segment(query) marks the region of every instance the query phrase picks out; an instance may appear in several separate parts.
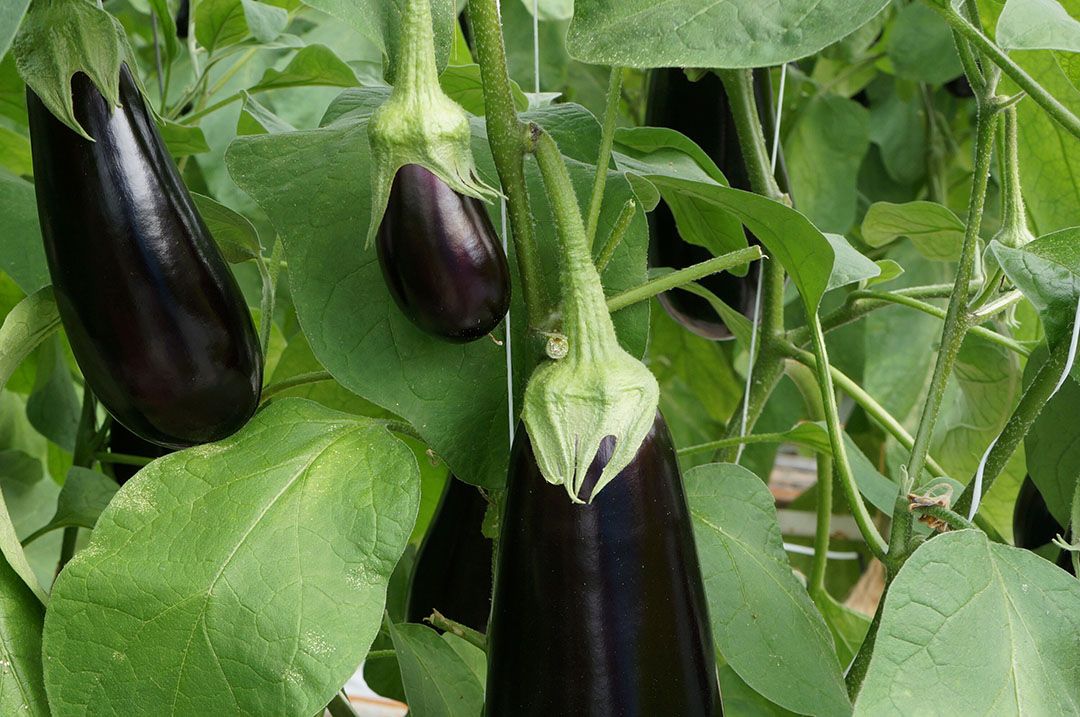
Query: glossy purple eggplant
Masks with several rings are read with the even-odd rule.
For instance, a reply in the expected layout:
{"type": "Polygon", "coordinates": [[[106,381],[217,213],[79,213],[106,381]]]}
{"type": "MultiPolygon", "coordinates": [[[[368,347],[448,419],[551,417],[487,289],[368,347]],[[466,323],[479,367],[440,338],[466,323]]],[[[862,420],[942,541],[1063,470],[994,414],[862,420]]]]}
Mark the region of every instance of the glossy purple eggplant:
{"type": "Polygon", "coordinates": [[[493,544],[481,533],[488,502],[478,489],[451,476],[448,480],[436,512],[418,552],[411,579],[406,611],[406,621],[419,624],[436,610],[452,620],[485,633],[491,605],[493,544]]]}
{"type": "MultiPolygon", "coordinates": [[[[488,638],[487,717],[651,717],[657,715],[708,717],[722,714],[710,625],[690,516],[670,435],[660,414],[632,463],[589,504],[572,504],[563,487],[546,483],[539,470],[526,431],[520,426],[512,453],[488,638]]],[[[614,448],[610,436],[601,446],[583,490],[589,493],[614,448]]]]}
{"type": "MultiPolygon", "coordinates": [[[[1014,544],[1018,547],[1033,550],[1047,546],[1058,534],[1065,535],[1065,531],[1050,512],[1043,497],[1031,477],[1027,475],[1022,484],[1014,508],[1013,522],[1014,544]]],[[[1074,573],[1070,554],[1066,551],[1060,551],[1055,564],[1070,573],[1074,573]]]]}
{"type": "MultiPolygon", "coordinates": [[[[681,68],[666,68],[652,70],[649,74],[646,125],[674,129],[696,142],[717,165],[734,188],[751,190],[748,173],[742,157],[734,119],[722,81],[713,73],[707,73],[696,82],[691,82],[681,68]]],[[[713,255],[705,248],[684,241],[679,234],[674,215],[663,200],[648,216],[650,233],[649,262],[651,266],[679,269],[710,259],[713,255]]],[[[729,339],[733,335],[705,298],[675,289],[660,295],[659,300],[670,315],[693,332],[710,339],[729,339]]],[[[749,317],[753,315],[760,262],[753,262],[746,276],[740,277],[727,273],[713,274],[698,282],[734,309],[749,317]]],[[[771,139],[772,95],[768,69],[754,71],[754,86],[763,126],[771,139]]],[[[786,173],[781,155],[778,167],[778,181],[787,192],[786,173]]],[[[747,239],[753,244],[758,242],[748,231],[747,239]]]]}
{"type": "Polygon", "coordinates": [[[459,194],[428,170],[418,165],[405,165],[397,171],[377,238],[378,256],[383,275],[391,294],[403,314],[422,330],[449,341],[468,342],[491,333],[507,313],[510,301],[510,276],[506,256],[482,202],[459,194]]]}
{"type": "MultiPolygon", "coordinates": [[[[155,459],[170,454],[170,450],[145,440],[136,435],[114,420],[109,431],[109,452],[113,453],[150,459],[155,459]]],[[[113,463],[112,468],[113,476],[121,486],[132,478],[142,467],[119,463],[113,463]]]]}
{"type": "Polygon", "coordinates": [[[172,449],[217,440],[237,431],[258,408],[263,368],[258,338],[240,289],[195,207],[127,66],[120,69],[120,108],[111,108],[85,74],[76,74],[71,83],[76,119],[96,141],[90,142],[57,120],[31,91],[27,95],[38,208],[47,259],[61,320],[88,386],[116,420],[143,438],[172,449]]]}

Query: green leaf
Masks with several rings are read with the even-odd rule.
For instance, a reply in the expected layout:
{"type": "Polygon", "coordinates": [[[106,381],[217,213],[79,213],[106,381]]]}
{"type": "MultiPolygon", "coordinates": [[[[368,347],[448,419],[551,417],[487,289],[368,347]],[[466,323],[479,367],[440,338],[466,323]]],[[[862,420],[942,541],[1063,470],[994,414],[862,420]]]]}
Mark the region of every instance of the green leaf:
{"type": "Polygon", "coordinates": [[[293,87],[320,86],[353,87],[359,84],[355,72],[329,48],[323,45],[310,45],[298,51],[283,70],[267,69],[258,83],[248,90],[253,93],[267,90],[293,87]]]}
{"type": "Polygon", "coordinates": [[[243,106],[237,125],[237,136],[257,134],[287,132],[295,131],[295,127],[279,117],[249,94],[245,92],[243,106]]]}
{"type": "MultiPolygon", "coordinates": [[[[440,74],[439,81],[444,92],[453,100],[459,104],[468,112],[474,115],[481,116],[485,114],[485,108],[483,94],[483,86],[479,66],[475,64],[453,65],[448,67],[440,74]]],[[[529,105],[528,99],[517,83],[511,81],[511,90],[515,107],[520,112],[525,111],[529,105]]]]}
{"type": "Polygon", "coordinates": [[[583,62],[632,67],[709,67],[744,68],[774,66],[808,56],[845,37],[869,21],[888,4],[887,0],[836,0],[826,3],[813,0],[794,0],[763,4],[755,0],[732,0],[704,4],[699,0],[671,0],[662,4],[651,0],[576,0],[574,17],[567,36],[567,45],[571,55],[583,62]]]}
{"type": "Polygon", "coordinates": [[[278,37],[284,30],[288,22],[288,13],[285,9],[262,3],[255,0],[240,0],[246,23],[252,34],[260,43],[269,43],[278,37]]]}
{"type": "MultiPolygon", "coordinates": [[[[302,328],[316,357],[344,387],[409,421],[458,478],[477,485],[499,487],[504,479],[507,461],[505,351],[488,340],[455,346],[433,338],[416,328],[396,307],[388,292],[374,251],[363,250],[364,231],[369,220],[369,153],[364,122],[342,118],[324,129],[238,138],[225,157],[231,176],[267,213],[282,238],[289,267],[292,295],[302,328]]],[[[645,275],[646,232],[644,218],[639,215],[604,276],[606,290],[613,294],[641,283],[645,275]]],[[[643,354],[647,331],[648,305],[642,304],[615,314],[616,329],[622,344],[637,355],[643,354]]],[[[564,106],[531,116],[549,127],[563,123],[575,131],[563,151],[579,151],[589,139],[581,130],[583,109],[564,106]]],[[[607,232],[631,191],[623,178],[612,176],[599,228],[607,232]]],[[[553,222],[537,223],[544,273],[553,286],[558,279],[553,222]]],[[[530,165],[527,177],[536,217],[551,216],[538,172],[530,165]]],[[[595,173],[594,167],[570,161],[570,171],[580,196],[586,201],[595,173]]],[[[486,140],[475,124],[473,149],[483,176],[495,177],[486,140]]],[[[519,295],[510,315],[524,317],[519,295]]],[[[517,368],[517,391],[525,378],[517,368]]]]}
{"type": "Polygon", "coordinates": [[[9,0],[0,5],[0,58],[5,55],[30,4],[30,0],[9,0]]]}
{"type": "MultiPolygon", "coordinates": [[[[334,16],[368,39],[386,55],[388,67],[393,68],[397,62],[400,19],[405,8],[406,0],[304,0],[305,4],[334,16]]],[[[457,11],[455,0],[431,0],[435,38],[437,63],[440,71],[446,66],[453,40],[453,30],[456,23],[457,11]]],[[[392,71],[387,76],[388,82],[392,77],[392,71]]]]}
{"type": "Polygon", "coordinates": [[[913,3],[904,7],[898,12],[890,30],[887,43],[887,52],[897,75],[905,79],[933,84],[942,84],[962,74],[963,69],[956,51],[951,30],[938,13],[928,5],[921,3],[913,3]]]}
{"type": "Polygon", "coordinates": [[[833,248],[835,259],[826,292],[831,290],[877,277],[881,271],[877,264],[869,259],[852,247],[846,238],[840,235],[825,233],[825,237],[833,248]]]}
{"type": "Polygon", "coordinates": [[[185,125],[169,120],[159,119],[157,123],[159,132],[171,155],[176,158],[209,152],[210,148],[201,128],[195,125],[185,125]]]}
{"type": "Polygon", "coordinates": [[[194,27],[196,40],[212,56],[216,51],[242,41],[249,34],[243,6],[239,0],[198,0],[195,6],[195,20],[194,27]]]}
{"type": "Polygon", "coordinates": [[[534,9],[536,9],[538,19],[545,22],[551,21],[568,20],[573,17],[574,11],[574,0],[520,0],[531,15],[534,9]]]}
{"type": "Polygon", "coordinates": [[[29,138],[0,124],[0,166],[6,169],[15,175],[24,175],[29,176],[33,174],[32,158],[29,138]]]}
{"type": "MultiPolygon", "coordinates": [[[[46,596],[22,548],[9,512],[4,494],[0,491],[0,560],[14,571],[41,603],[45,603],[46,596]]],[[[40,481],[40,463],[20,451],[2,451],[0,455],[0,470],[5,471],[7,479],[5,483],[15,477],[23,481],[25,486],[27,469],[37,466],[37,475],[30,474],[31,482],[40,481]]]]}
{"type": "Polygon", "coordinates": [[[859,168],[869,147],[870,116],[867,110],[854,101],[833,95],[826,95],[809,102],[801,111],[785,142],[786,156],[793,194],[800,210],[816,226],[826,232],[844,233],[850,229],[856,220],[857,184],[859,168]]]}
{"type": "Polygon", "coordinates": [[[1080,701],[1080,582],[1033,553],[990,542],[982,532],[966,530],[937,536],[920,547],[904,565],[889,589],[871,663],[855,708],[858,715],[911,715],[931,711],[937,714],[1017,714],[1050,715],[1074,713],[1080,701]]]}
{"type": "Polygon", "coordinates": [[[50,713],[42,675],[41,633],[45,610],[42,604],[0,554],[0,664],[0,712],[7,715],[27,715],[31,717],[47,717],[50,713]]]}
{"type": "Polygon", "coordinates": [[[0,391],[24,359],[59,327],[60,321],[51,287],[45,287],[24,298],[6,315],[0,328],[0,391]]]}
{"type": "Polygon", "coordinates": [[[0,170],[0,210],[4,223],[4,238],[0,245],[0,268],[12,278],[24,292],[31,293],[49,284],[49,276],[41,238],[34,187],[28,182],[0,170]]]}
{"type": "Polygon", "coordinates": [[[887,283],[895,279],[904,274],[904,268],[898,263],[891,259],[883,259],[875,262],[878,265],[880,272],[878,276],[868,280],[867,285],[872,286],[887,283]]]}
{"type": "Polygon", "coordinates": [[[11,119],[17,127],[25,129],[28,125],[28,120],[25,102],[25,85],[18,73],[12,52],[0,57],[0,115],[11,119]]]}
{"type": "MultiPolygon", "coordinates": [[[[1065,526],[1070,524],[1072,503],[1077,482],[1080,477],[1080,422],[1075,420],[1076,406],[1080,404],[1080,386],[1074,378],[1064,382],[1059,391],[1045,405],[1025,438],[1026,466],[1029,474],[1038,487],[1051,513],[1060,524],[1065,526]]],[[[1029,372],[1038,366],[1031,366],[1029,372]]]]}
{"type": "Polygon", "coordinates": [[[883,247],[903,237],[909,238],[924,257],[942,261],[956,261],[959,257],[965,231],[965,224],[947,207],[930,201],[915,201],[902,204],[895,204],[887,202],[878,202],[871,205],[863,221],[862,228],[863,240],[872,247],[883,247]]]}
{"type": "Polygon", "coordinates": [[[484,710],[484,688],[475,672],[450,643],[444,640],[430,627],[412,624],[394,624],[389,628],[399,663],[404,687],[411,713],[435,717],[474,717],[484,710]]]}
{"type": "Polygon", "coordinates": [[[837,654],[841,664],[846,665],[851,664],[869,629],[871,618],[838,602],[826,593],[816,604],[830,630],[837,648],[837,654]]]}
{"type": "Polygon", "coordinates": [[[26,414],[30,422],[39,433],[68,452],[73,452],[81,411],[81,404],[62,345],[57,336],[50,341],[42,345],[38,351],[37,370],[34,389],[27,402],[26,414]]]}
{"type": "Polygon", "coordinates": [[[93,529],[99,517],[119,489],[119,485],[111,478],[99,472],[85,468],[74,466],[68,472],[66,479],[58,497],[55,514],[47,524],[23,540],[24,544],[28,544],[49,532],[68,527],[77,527],[93,529]]]}
{"type": "Polygon", "coordinates": [[[795,578],[784,551],[772,495],[757,475],[732,464],[711,464],[688,470],[685,482],[695,530],[713,630],[719,653],[751,688],[782,707],[804,714],[847,715],[851,710],[830,632],[800,582],[795,578]]]}
{"type": "Polygon", "coordinates": [[[207,196],[192,192],[192,196],[198,210],[226,260],[231,263],[239,263],[257,258],[261,255],[261,244],[257,230],[247,218],[226,206],[207,196]]]}
{"type": "Polygon", "coordinates": [[[223,441],[178,452],[155,461],[126,483],[99,519],[89,545],[71,561],[55,583],[45,626],[46,682],[54,709],[64,713],[151,713],[165,708],[173,714],[316,714],[361,662],[381,622],[388,580],[404,548],[418,506],[417,464],[410,451],[377,422],[336,412],[300,399],[287,399],[267,405],[242,431],[223,441]]]}
{"type": "Polygon", "coordinates": [[[92,2],[73,2],[69,0],[44,0],[32,3],[12,47],[19,73],[27,84],[54,115],[78,133],[90,139],[74,116],[70,79],[77,72],[83,72],[93,81],[111,107],[119,105],[119,70],[127,49],[127,40],[123,28],[115,18],[92,2]]]}
{"type": "Polygon", "coordinates": [[[1044,236],[1018,249],[1009,248],[998,242],[991,242],[990,248],[1011,281],[1019,288],[1038,311],[1044,323],[1048,344],[1053,345],[1067,335],[1075,317],[1080,290],[1080,228],[1070,228],[1044,236]]]}
{"type": "MultiPolygon", "coordinates": [[[[61,487],[43,469],[44,450],[36,450],[28,446],[20,446],[15,442],[7,442],[8,449],[0,451],[0,485],[15,534],[20,541],[25,541],[52,516],[61,487]]],[[[41,586],[49,586],[54,578],[61,545],[61,536],[57,534],[24,546],[23,551],[29,568],[41,586]]],[[[12,403],[16,407],[21,407],[19,400],[9,396],[3,402],[6,411],[12,403]]],[[[0,520],[7,520],[1,515],[0,520]]]]}
{"type": "Polygon", "coordinates": [[[1063,6],[1055,0],[1008,0],[998,20],[996,35],[997,44],[1007,50],[1055,50],[1073,53],[1080,52],[1080,22],[1073,18],[1063,6]]]}

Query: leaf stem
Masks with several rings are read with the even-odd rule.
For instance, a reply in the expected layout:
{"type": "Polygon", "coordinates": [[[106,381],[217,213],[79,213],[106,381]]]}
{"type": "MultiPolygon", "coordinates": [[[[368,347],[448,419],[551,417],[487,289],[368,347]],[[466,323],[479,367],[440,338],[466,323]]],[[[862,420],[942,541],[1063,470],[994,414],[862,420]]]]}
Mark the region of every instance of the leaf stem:
{"type": "Polygon", "coordinates": [[[634,199],[628,199],[624,205],[612,229],[608,239],[598,255],[595,262],[598,272],[602,275],[616,250],[623,240],[636,213],[637,205],[634,199]]]}
{"type": "Polygon", "coordinates": [[[265,403],[273,397],[290,389],[307,384],[334,380],[333,376],[327,371],[323,370],[299,374],[276,383],[268,385],[263,389],[261,403],[265,403]]]}
{"type": "Polygon", "coordinates": [[[343,691],[339,691],[334,696],[330,703],[326,707],[326,711],[330,713],[331,717],[357,717],[357,713],[354,711],[348,698],[343,691]]]}
{"type": "Polygon", "coordinates": [[[591,247],[594,243],[601,211],[612,149],[614,131],[617,119],[622,83],[622,67],[611,67],[608,86],[600,146],[595,176],[586,223],[586,242],[591,247]]]}
{"type": "Polygon", "coordinates": [[[461,638],[467,642],[482,650],[486,650],[486,637],[483,633],[450,619],[443,615],[437,610],[434,610],[432,614],[424,620],[437,628],[461,638]]]}
{"type": "MultiPolygon", "coordinates": [[[[73,450],[72,466],[88,468],[93,464],[95,453],[98,447],[96,420],[96,401],[90,387],[84,386],[82,403],[79,422],[76,431],[76,438],[73,450]]],[[[64,528],[60,555],[55,574],[59,574],[74,555],[77,541],[79,528],[74,526],[64,528]]]]}
{"type": "Polygon", "coordinates": [[[668,273],[608,298],[606,307],[613,313],[634,304],[651,298],[664,292],[698,280],[706,276],[739,266],[761,259],[762,254],[759,246],[751,246],[675,271],[668,273]]]}
{"type": "Polygon", "coordinates": [[[915,514],[922,515],[927,515],[943,522],[951,528],[955,530],[972,529],[978,529],[975,525],[954,511],[941,506],[917,506],[912,509],[915,514]]]}
{"type": "Polygon", "coordinates": [[[498,0],[469,0],[468,7],[476,54],[482,78],[489,143],[503,190],[507,198],[509,216],[525,301],[529,329],[539,327],[549,309],[524,171],[527,131],[517,115],[512,95],[500,18],[498,0]]]}
{"type": "Polygon", "coordinates": [[[148,465],[153,459],[142,456],[128,454],[99,451],[94,453],[94,459],[99,462],[107,464],[114,464],[128,465],[142,467],[148,465]]]}

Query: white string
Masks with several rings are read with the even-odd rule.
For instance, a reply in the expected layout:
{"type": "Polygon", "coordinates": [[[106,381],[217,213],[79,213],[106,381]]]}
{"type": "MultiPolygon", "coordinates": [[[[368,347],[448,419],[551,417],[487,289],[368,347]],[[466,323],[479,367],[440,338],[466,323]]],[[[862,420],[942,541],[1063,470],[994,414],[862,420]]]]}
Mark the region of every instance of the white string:
{"type": "MultiPolygon", "coordinates": [[[[516,424],[514,406],[514,388],[511,337],[511,315],[508,307],[505,319],[505,345],[504,349],[506,362],[508,421],[509,446],[513,446],[516,424]]],[[[507,202],[503,197],[500,201],[500,213],[501,219],[502,241],[504,252],[508,254],[507,202]]]]}
{"type": "MultiPolygon", "coordinates": [[[[1051,399],[1059,391],[1068,378],[1074,365],[1080,336],[1080,298],[1078,301],[1071,338],[1068,358],[1062,373],[1050,397],[1051,399]]],[[[991,443],[983,455],[975,475],[972,501],[968,513],[967,520],[972,521],[977,512],[982,498],[982,489],[985,467],[991,452],[1001,438],[1000,434],[991,443]]]]}
{"type": "MultiPolygon", "coordinates": [[[[784,542],[783,547],[787,552],[814,557],[815,553],[813,547],[784,542]]],[[[860,558],[860,554],[856,552],[840,551],[827,551],[826,555],[828,559],[837,560],[856,560],[860,558]]]]}
{"type": "Polygon", "coordinates": [[[540,64],[539,41],[539,23],[538,14],[539,16],[538,6],[539,0],[533,0],[533,34],[534,66],[534,93],[539,95],[540,91],[540,75],[539,68],[540,64]]]}
{"type": "MultiPolygon", "coordinates": [[[[742,407],[739,439],[746,437],[748,423],[749,403],[760,323],[759,321],[764,270],[759,265],[757,279],[748,365],[742,407]]],[[[782,114],[783,99],[786,83],[786,62],[781,68],[781,75],[775,114],[775,127],[774,131],[771,161],[771,170],[775,176],[778,161],[780,128],[780,122],[782,114]]],[[[745,448],[745,443],[740,442],[737,449],[735,464],[739,463],[745,448]]]]}

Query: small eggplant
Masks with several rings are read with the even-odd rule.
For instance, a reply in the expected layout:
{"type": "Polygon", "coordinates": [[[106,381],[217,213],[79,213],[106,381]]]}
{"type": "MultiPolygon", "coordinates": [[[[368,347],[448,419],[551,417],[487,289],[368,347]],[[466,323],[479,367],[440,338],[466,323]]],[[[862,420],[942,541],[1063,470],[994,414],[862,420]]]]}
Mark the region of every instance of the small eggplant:
{"type": "Polygon", "coordinates": [[[483,535],[482,527],[488,503],[478,489],[451,476],[418,553],[411,580],[406,610],[407,622],[420,623],[436,610],[450,619],[481,632],[485,632],[490,611],[492,583],[492,541],[483,535]]]}
{"type": "MultiPolygon", "coordinates": [[[[111,453],[154,459],[164,456],[172,452],[167,449],[144,440],[127,429],[120,422],[113,421],[109,434],[109,449],[111,453]]],[[[122,485],[132,478],[140,469],[138,466],[118,463],[113,463],[112,467],[113,475],[118,483],[122,485]]]]}
{"type": "Polygon", "coordinates": [[[88,77],[80,73],[71,80],[76,119],[95,141],[87,140],[56,119],[32,91],[27,92],[37,204],[47,260],[61,320],[88,386],[117,421],[145,439],[174,449],[221,439],[242,427],[258,406],[262,377],[261,351],[251,317],[236,281],[198,213],[129,70],[122,65],[119,84],[122,107],[111,108],[88,77]]]}
{"type": "MultiPolygon", "coordinates": [[[[1013,524],[1014,542],[1017,547],[1033,550],[1047,546],[1058,534],[1065,536],[1065,531],[1050,512],[1043,497],[1031,477],[1027,475],[1022,484],[1014,507],[1013,524]]],[[[1066,551],[1060,551],[1056,562],[1058,566],[1070,573],[1074,573],[1070,553],[1066,551]]]]}
{"type": "Polygon", "coordinates": [[[175,17],[176,35],[179,39],[187,39],[189,35],[190,9],[190,0],[181,0],[175,17]]]}
{"type": "MultiPolygon", "coordinates": [[[[711,717],[722,714],[715,661],[701,573],[689,513],[670,434],[660,413],[632,462],[589,504],[570,502],[562,486],[549,484],[540,472],[526,431],[519,428],[512,453],[488,638],[487,717],[542,717],[580,715],[595,717],[675,715],[682,717],[711,717]]],[[[586,491],[598,478],[613,449],[611,438],[604,441],[588,474],[586,491]]]]}
{"type": "MultiPolygon", "coordinates": [[[[711,71],[692,83],[681,68],[654,69],[649,75],[646,125],[675,129],[694,141],[714,161],[733,187],[750,191],[750,181],[742,156],[734,119],[722,80],[711,71]]],[[[664,202],[648,215],[650,232],[649,265],[679,269],[710,259],[713,255],[703,247],[685,242],[679,235],[674,215],[664,202]]],[[[695,333],[709,339],[729,339],[733,335],[705,298],[675,289],[660,295],[659,301],[671,316],[695,333]]],[[[736,310],[749,317],[753,315],[760,262],[753,262],[746,276],[740,277],[725,273],[711,275],[700,280],[701,285],[736,310]]],[[[771,140],[772,94],[768,70],[754,70],[755,92],[763,125],[771,140]]],[[[782,156],[778,168],[778,180],[783,190],[788,191],[782,156]]],[[[758,244],[757,240],[747,231],[748,242],[758,244]]]]}
{"type": "Polygon", "coordinates": [[[491,333],[507,313],[510,301],[510,278],[507,259],[482,202],[456,192],[430,171],[419,165],[407,164],[399,169],[394,178],[387,207],[377,234],[377,249],[380,266],[390,292],[401,311],[422,330],[450,341],[468,342],[491,333]]]}

